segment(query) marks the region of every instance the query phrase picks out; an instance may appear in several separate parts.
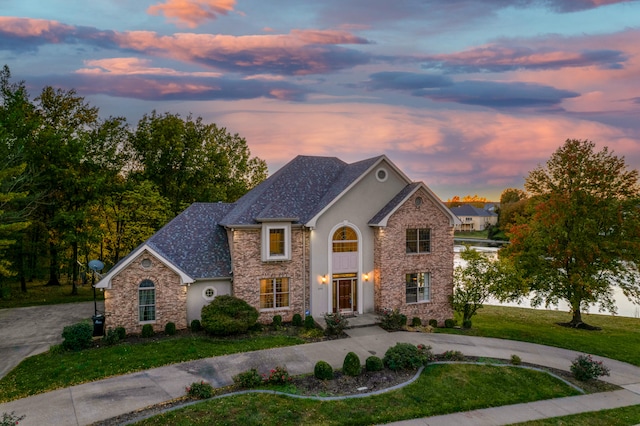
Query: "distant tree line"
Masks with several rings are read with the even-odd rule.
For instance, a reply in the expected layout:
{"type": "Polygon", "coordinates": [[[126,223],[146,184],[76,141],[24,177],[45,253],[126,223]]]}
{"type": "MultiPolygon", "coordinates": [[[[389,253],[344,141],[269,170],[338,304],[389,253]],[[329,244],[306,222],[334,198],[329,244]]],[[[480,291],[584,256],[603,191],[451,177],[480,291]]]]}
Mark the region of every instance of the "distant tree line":
{"type": "Polygon", "coordinates": [[[245,139],[213,124],[205,124],[201,118],[151,111],[132,128],[123,117],[100,118],[98,108],[90,105],[74,91],[45,87],[37,97],[31,99],[24,82],[12,82],[9,67],[5,65],[0,74],[0,283],[9,277],[20,279],[22,291],[27,291],[26,282],[33,278],[48,279],[47,285],[59,285],[61,272],[71,276],[74,294],[80,278],[80,267],[95,257],[112,266],[192,202],[233,202],[267,177],[266,161],[251,155],[245,139]]]}

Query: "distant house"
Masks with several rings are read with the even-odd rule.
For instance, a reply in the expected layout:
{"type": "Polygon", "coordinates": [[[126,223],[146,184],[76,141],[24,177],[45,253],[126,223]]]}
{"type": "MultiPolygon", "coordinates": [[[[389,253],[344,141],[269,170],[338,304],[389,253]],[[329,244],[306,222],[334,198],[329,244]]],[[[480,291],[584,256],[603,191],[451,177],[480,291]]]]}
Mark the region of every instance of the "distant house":
{"type": "Polygon", "coordinates": [[[333,157],[298,156],[235,203],[194,203],[111,269],[95,286],[105,290],[106,327],[124,326],[129,333],[139,333],[144,324],[152,324],[155,330],[162,330],[167,322],[174,322],[179,329],[186,328],[193,319],[199,319],[201,309],[218,295],[233,294],[259,309],[261,322],[270,322],[275,314],[287,321],[295,314],[319,316],[336,311],[352,316],[396,307],[409,318],[436,319],[440,323],[453,316],[449,298],[452,293],[453,257],[453,229],[460,220],[421,182],[413,182],[384,155],[349,164],[333,157]]]}
{"type": "Polygon", "coordinates": [[[492,204],[490,210],[479,208],[469,204],[464,204],[458,207],[452,207],[451,210],[459,219],[460,223],[455,226],[455,231],[480,231],[484,230],[489,226],[497,225],[498,220],[498,216],[495,212],[495,205],[492,204]]]}

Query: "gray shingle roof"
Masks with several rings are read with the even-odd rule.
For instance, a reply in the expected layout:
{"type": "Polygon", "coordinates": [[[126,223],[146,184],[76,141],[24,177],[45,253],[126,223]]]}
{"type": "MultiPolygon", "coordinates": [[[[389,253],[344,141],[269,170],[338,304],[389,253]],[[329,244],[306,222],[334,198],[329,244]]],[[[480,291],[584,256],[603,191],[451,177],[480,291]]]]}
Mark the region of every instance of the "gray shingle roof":
{"type": "Polygon", "coordinates": [[[374,216],[368,223],[369,225],[374,226],[379,226],[381,221],[399,205],[410,193],[420,186],[420,182],[414,182],[407,185],[374,216]]]}
{"type": "Polygon", "coordinates": [[[464,204],[458,207],[453,207],[449,209],[458,217],[463,216],[471,216],[488,217],[497,216],[497,214],[480,208],[478,208],[469,204],[464,204]]]}
{"type": "Polygon", "coordinates": [[[220,223],[225,226],[231,226],[254,225],[258,223],[257,219],[264,220],[290,220],[294,218],[297,223],[306,223],[332,201],[381,157],[376,157],[350,164],[346,163],[335,157],[296,156],[293,160],[237,201],[234,208],[220,223]]]}
{"type": "Polygon", "coordinates": [[[162,228],[146,242],[149,246],[194,279],[220,277],[227,277],[231,275],[231,260],[226,231],[222,226],[218,226],[220,220],[233,208],[235,204],[219,203],[194,203],[162,228]]]}

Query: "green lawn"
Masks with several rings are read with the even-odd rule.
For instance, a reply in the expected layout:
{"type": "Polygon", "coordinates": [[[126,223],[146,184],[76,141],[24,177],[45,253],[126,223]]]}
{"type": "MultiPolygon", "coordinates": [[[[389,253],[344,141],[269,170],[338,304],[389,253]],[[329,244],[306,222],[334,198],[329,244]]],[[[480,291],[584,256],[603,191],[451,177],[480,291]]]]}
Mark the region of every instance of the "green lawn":
{"type": "Polygon", "coordinates": [[[437,329],[438,332],[500,338],[529,342],[558,347],[589,353],[623,361],[640,366],[640,319],[607,315],[599,315],[583,314],[583,321],[589,324],[603,328],[599,331],[592,331],[572,329],[556,325],[560,322],[568,322],[571,318],[570,314],[565,312],[495,306],[485,306],[472,318],[473,328],[468,330],[452,329],[437,329]]]}
{"type": "MultiPolygon", "coordinates": [[[[93,301],[93,287],[89,284],[77,286],[78,291],[78,295],[71,295],[72,289],[72,285],[68,283],[64,282],[59,286],[45,286],[46,281],[42,280],[28,283],[26,293],[21,292],[19,282],[11,281],[7,282],[3,282],[0,292],[2,296],[0,299],[0,309],[5,308],[9,308],[56,304],[89,301],[93,301]]],[[[100,291],[96,291],[96,296],[97,300],[103,300],[103,293],[100,291]]]]}
{"type": "Polygon", "coordinates": [[[200,336],[191,336],[133,345],[127,343],[96,349],[89,349],[77,352],[45,353],[27,358],[0,380],[0,402],[16,399],[39,393],[114,376],[185,361],[229,354],[293,345],[304,343],[303,339],[291,336],[261,336],[227,340],[200,336]]]}
{"type": "Polygon", "coordinates": [[[265,394],[250,394],[231,396],[210,400],[175,411],[156,416],[138,423],[144,425],[238,425],[269,425],[280,426],[306,424],[323,425],[361,425],[377,424],[400,420],[538,400],[579,394],[576,390],[547,374],[513,367],[458,365],[429,365],[417,381],[403,388],[380,395],[363,398],[348,399],[337,401],[320,401],[265,394]]]}
{"type": "Polygon", "coordinates": [[[566,426],[570,425],[583,426],[627,426],[640,424],[640,405],[625,407],[617,409],[605,410],[601,411],[547,419],[536,421],[521,423],[517,424],[520,426],[566,426]]]}

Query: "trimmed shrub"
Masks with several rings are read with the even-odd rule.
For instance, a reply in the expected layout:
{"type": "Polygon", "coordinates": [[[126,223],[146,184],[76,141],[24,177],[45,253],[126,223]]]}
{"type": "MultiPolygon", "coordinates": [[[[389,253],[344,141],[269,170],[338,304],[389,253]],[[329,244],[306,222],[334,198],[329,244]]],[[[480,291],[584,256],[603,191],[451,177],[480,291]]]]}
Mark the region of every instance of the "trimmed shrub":
{"type": "Polygon", "coordinates": [[[455,320],[453,319],[446,319],[444,324],[446,328],[453,328],[455,325],[455,320]]]}
{"type": "Polygon", "coordinates": [[[466,358],[465,357],[463,353],[459,351],[450,350],[445,352],[441,355],[441,359],[448,361],[462,361],[466,358]]]}
{"type": "Polygon", "coordinates": [[[176,327],[175,323],[171,322],[168,322],[165,326],[164,330],[167,335],[175,335],[176,331],[176,327]]]}
{"type": "Polygon", "coordinates": [[[292,320],[292,325],[298,327],[302,326],[303,324],[302,316],[299,314],[297,313],[293,315],[292,320]]]}
{"type": "Polygon", "coordinates": [[[378,319],[382,328],[388,331],[398,331],[403,329],[406,325],[407,321],[407,317],[403,314],[400,313],[398,309],[385,309],[379,314],[378,319]]]}
{"type": "Polygon", "coordinates": [[[314,318],[310,315],[307,315],[304,320],[304,328],[308,330],[317,328],[316,325],[314,318]]]}
{"type": "Polygon", "coordinates": [[[144,338],[149,338],[153,336],[154,336],[155,333],[151,324],[146,324],[142,326],[141,336],[144,338]]]}
{"type": "Polygon", "coordinates": [[[376,356],[369,356],[365,361],[365,367],[367,371],[381,371],[384,367],[384,365],[382,359],[376,356]]]}
{"type": "Polygon", "coordinates": [[[422,345],[416,346],[409,343],[397,343],[396,345],[388,349],[383,360],[385,366],[391,370],[408,369],[416,369],[426,364],[433,359],[433,355],[431,352],[431,347],[422,345]]]}
{"type": "Polygon", "coordinates": [[[66,350],[77,351],[90,347],[93,339],[93,326],[87,322],[82,322],[73,325],[67,326],[63,328],[62,336],[64,340],[62,345],[66,350]]]}
{"type": "Polygon", "coordinates": [[[468,319],[463,321],[462,326],[464,329],[468,329],[472,328],[472,320],[468,319]]]}
{"type": "Polygon", "coordinates": [[[420,318],[418,317],[413,317],[411,322],[411,326],[414,327],[418,327],[422,326],[422,322],[420,318]]]}
{"type": "Polygon", "coordinates": [[[522,361],[521,362],[521,358],[517,355],[513,354],[514,355],[511,355],[510,361],[512,365],[520,365],[522,361]]]}
{"type": "Polygon", "coordinates": [[[222,295],[216,297],[211,303],[203,307],[201,313],[201,323],[204,329],[211,334],[220,336],[245,333],[256,324],[259,315],[257,310],[245,301],[230,295],[222,295]]]}
{"type": "Polygon", "coordinates": [[[432,328],[436,328],[438,327],[438,323],[436,319],[430,319],[428,322],[429,326],[434,327],[432,328]]]}
{"type": "Polygon", "coordinates": [[[266,383],[271,384],[277,384],[279,385],[288,383],[292,380],[286,368],[278,366],[274,369],[270,370],[270,374],[265,380],[266,383]]]}
{"type": "Polygon", "coordinates": [[[572,363],[570,370],[575,378],[581,381],[587,381],[602,376],[609,376],[609,369],[600,361],[596,361],[592,359],[591,355],[579,355],[572,363]]]}
{"type": "Polygon", "coordinates": [[[197,399],[207,399],[213,397],[213,387],[207,382],[202,381],[200,382],[193,382],[190,386],[186,387],[187,394],[190,398],[197,399]]]}
{"type": "Polygon", "coordinates": [[[280,315],[275,315],[272,320],[272,325],[275,327],[281,327],[282,325],[282,316],[280,315]]]}
{"type": "Polygon", "coordinates": [[[252,368],[233,377],[233,380],[236,385],[242,388],[249,389],[254,388],[263,384],[264,380],[262,376],[259,373],[256,368],[252,368]]]}
{"type": "Polygon", "coordinates": [[[113,345],[117,343],[120,339],[118,332],[116,330],[109,328],[105,334],[103,338],[103,342],[108,345],[113,345]]]}
{"type": "Polygon", "coordinates": [[[197,332],[203,329],[200,321],[201,320],[195,319],[191,321],[190,326],[192,332],[197,332]]]}
{"type": "Polygon", "coordinates": [[[0,419],[0,426],[9,426],[18,425],[20,421],[24,419],[26,417],[25,415],[19,416],[15,415],[15,414],[14,410],[10,413],[3,413],[1,418],[0,419]]]}
{"type": "Polygon", "coordinates": [[[115,328],[115,331],[118,336],[119,340],[124,340],[126,337],[126,330],[124,327],[120,326],[119,326],[115,328]]]}
{"type": "Polygon", "coordinates": [[[344,330],[348,325],[348,321],[342,314],[338,312],[339,313],[328,313],[324,315],[324,319],[326,323],[326,327],[325,332],[328,336],[338,336],[342,334],[344,330]]]}
{"type": "Polygon", "coordinates": [[[345,357],[343,364],[343,373],[349,376],[355,377],[360,375],[362,367],[359,358],[357,354],[353,352],[349,352],[345,357]]]}
{"type": "Polygon", "coordinates": [[[333,379],[333,369],[330,364],[324,361],[319,361],[315,364],[314,371],[314,375],[317,379],[322,380],[329,380],[333,379]]]}

